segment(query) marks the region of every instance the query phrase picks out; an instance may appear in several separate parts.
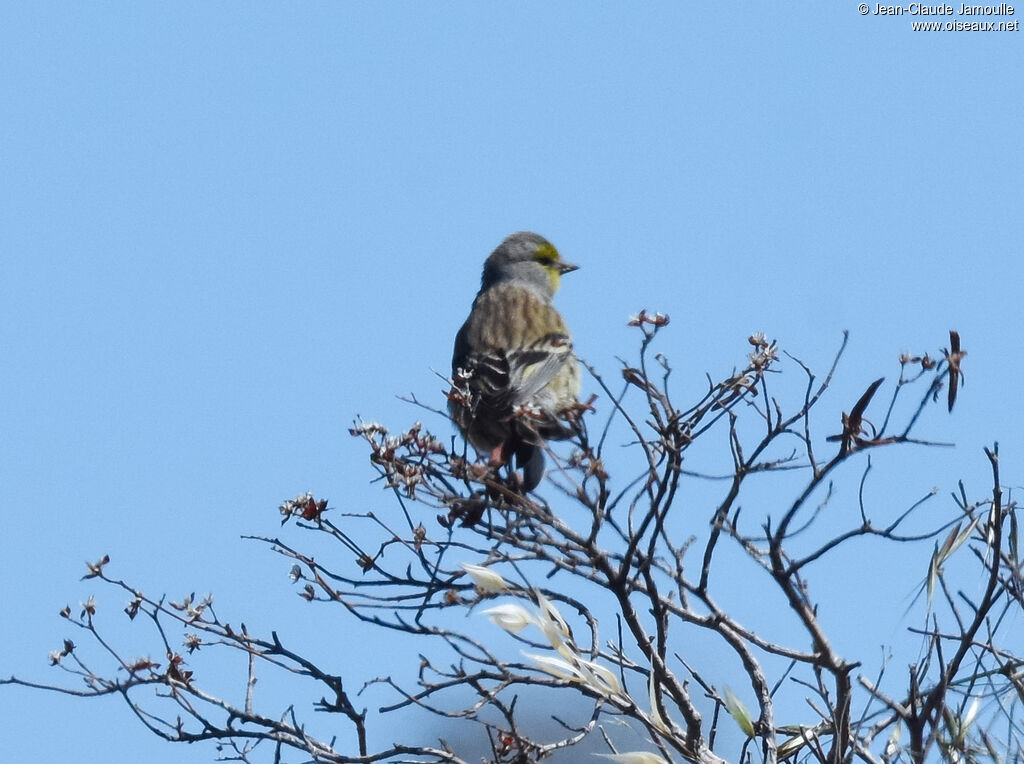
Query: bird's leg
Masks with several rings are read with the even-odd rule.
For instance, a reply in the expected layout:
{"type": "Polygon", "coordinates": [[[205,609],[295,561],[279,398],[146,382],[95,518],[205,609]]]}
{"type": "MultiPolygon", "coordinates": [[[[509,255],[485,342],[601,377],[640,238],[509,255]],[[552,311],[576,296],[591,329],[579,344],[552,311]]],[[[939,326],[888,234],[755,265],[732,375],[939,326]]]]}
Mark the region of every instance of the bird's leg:
{"type": "Polygon", "coordinates": [[[491,451],[488,460],[488,467],[499,468],[509,463],[511,456],[510,452],[507,453],[507,443],[501,443],[491,451]]]}
{"type": "Polygon", "coordinates": [[[508,466],[508,476],[507,483],[513,490],[519,492],[522,482],[512,462],[513,455],[517,452],[518,448],[515,439],[510,439],[494,449],[491,455],[489,465],[498,469],[504,466],[508,466]]]}

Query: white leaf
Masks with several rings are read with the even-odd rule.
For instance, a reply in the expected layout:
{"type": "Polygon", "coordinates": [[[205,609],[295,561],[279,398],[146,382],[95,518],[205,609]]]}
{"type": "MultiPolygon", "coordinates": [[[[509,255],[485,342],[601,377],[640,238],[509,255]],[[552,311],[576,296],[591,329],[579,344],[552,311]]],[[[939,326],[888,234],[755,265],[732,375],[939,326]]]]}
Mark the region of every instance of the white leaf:
{"type": "Polygon", "coordinates": [[[566,622],[557,609],[539,590],[534,590],[540,610],[540,615],[536,622],[538,626],[553,647],[561,653],[564,640],[572,640],[571,632],[566,622]]]}
{"type": "Polygon", "coordinates": [[[510,633],[517,633],[527,626],[535,622],[534,616],[522,606],[514,604],[504,604],[489,609],[483,612],[492,622],[510,633]]]}
{"type": "Polygon", "coordinates": [[[622,689],[617,676],[609,669],[595,662],[577,659],[578,670],[583,677],[585,683],[597,692],[605,696],[618,694],[622,695],[622,689]]]}
{"type": "Polygon", "coordinates": [[[659,710],[656,697],[656,685],[655,672],[652,666],[649,676],[648,686],[651,711],[651,717],[654,722],[656,727],[663,732],[670,733],[670,730],[665,720],[659,710]]]}
{"type": "Polygon", "coordinates": [[[749,737],[754,737],[754,726],[749,712],[745,705],[734,695],[728,687],[724,688],[724,702],[727,710],[737,723],[743,732],[749,737]]]}
{"type": "Polygon", "coordinates": [[[622,764],[671,764],[668,760],[654,753],[643,751],[635,751],[612,754],[593,754],[596,756],[607,758],[622,764]]]}
{"type": "Polygon", "coordinates": [[[578,669],[566,661],[556,657],[523,652],[523,655],[536,663],[541,670],[556,677],[570,681],[577,682],[581,681],[585,678],[578,669]]]}
{"type": "Polygon", "coordinates": [[[498,593],[508,589],[508,585],[501,575],[487,567],[475,565],[467,563],[461,563],[462,569],[471,576],[477,588],[484,592],[491,593],[498,593]]]}

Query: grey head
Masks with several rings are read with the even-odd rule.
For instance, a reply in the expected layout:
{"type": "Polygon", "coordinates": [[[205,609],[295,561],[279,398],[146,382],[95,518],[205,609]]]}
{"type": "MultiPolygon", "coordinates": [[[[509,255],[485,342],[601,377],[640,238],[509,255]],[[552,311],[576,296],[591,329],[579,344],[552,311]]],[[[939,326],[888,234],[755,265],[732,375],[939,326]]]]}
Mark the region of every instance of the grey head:
{"type": "Polygon", "coordinates": [[[563,260],[555,247],[542,236],[531,232],[518,232],[507,237],[491,254],[485,261],[481,284],[481,291],[506,281],[516,281],[537,290],[541,294],[550,299],[558,288],[561,275],[577,269],[574,265],[563,260]]]}

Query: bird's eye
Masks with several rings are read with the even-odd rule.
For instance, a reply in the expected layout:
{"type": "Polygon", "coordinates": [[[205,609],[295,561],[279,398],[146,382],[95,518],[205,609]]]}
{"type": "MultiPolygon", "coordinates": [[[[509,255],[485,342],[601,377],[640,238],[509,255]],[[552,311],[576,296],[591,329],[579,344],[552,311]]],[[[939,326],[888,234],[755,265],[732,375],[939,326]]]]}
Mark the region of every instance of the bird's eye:
{"type": "Polygon", "coordinates": [[[538,247],[534,254],[534,260],[545,267],[553,267],[560,259],[558,253],[553,246],[549,244],[538,247]]]}

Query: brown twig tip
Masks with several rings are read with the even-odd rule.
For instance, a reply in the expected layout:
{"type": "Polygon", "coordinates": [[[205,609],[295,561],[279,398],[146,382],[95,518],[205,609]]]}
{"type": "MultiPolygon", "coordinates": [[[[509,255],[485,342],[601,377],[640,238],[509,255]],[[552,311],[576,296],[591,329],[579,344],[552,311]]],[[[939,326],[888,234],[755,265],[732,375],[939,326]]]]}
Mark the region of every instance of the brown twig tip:
{"type": "Polygon", "coordinates": [[[319,521],[323,513],[328,507],[328,499],[317,500],[312,493],[313,492],[299,493],[294,499],[285,500],[279,507],[279,511],[282,516],[282,526],[293,516],[297,516],[304,520],[310,521],[312,520],[319,521]]]}
{"type": "Polygon", "coordinates": [[[884,378],[879,378],[872,383],[857,401],[849,414],[844,412],[842,416],[843,430],[841,434],[827,437],[828,441],[841,441],[841,451],[845,453],[851,450],[855,446],[859,446],[864,440],[861,436],[864,431],[864,412],[880,386],[884,382],[884,378]]]}
{"type": "MultiPolygon", "coordinates": [[[[169,651],[167,655],[169,661],[167,670],[165,677],[169,680],[186,685],[190,685],[193,675],[193,671],[189,670],[184,670],[182,667],[186,665],[184,660],[180,655],[169,651]]],[[[159,664],[154,664],[155,667],[159,664]]]]}
{"type": "Polygon", "coordinates": [[[631,316],[628,321],[626,326],[639,327],[648,324],[657,328],[667,325],[670,321],[670,317],[666,314],[659,312],[651,314],[645,310],[641,310],[638,314],[631,316]]]}
{"type": "Polygon", "coordinates": [[[86,562],[88,573],[82,577],[82,580],[98,577],[102,576],[104,567],[111,561],[109,555],[104,555],[101,559],[95,562],[86,562]]]}
{"type": "Polygon", "coordinates": [[[959,387],[963,385],[964,379],[960,361],[968,354],[966,350],[961,349],[959,333],[954,330],[949,330],[950,350],[943,350],[949,369],[949,381],[947,398],[948,410],[951,412],[954,405],[959,387]]]}

